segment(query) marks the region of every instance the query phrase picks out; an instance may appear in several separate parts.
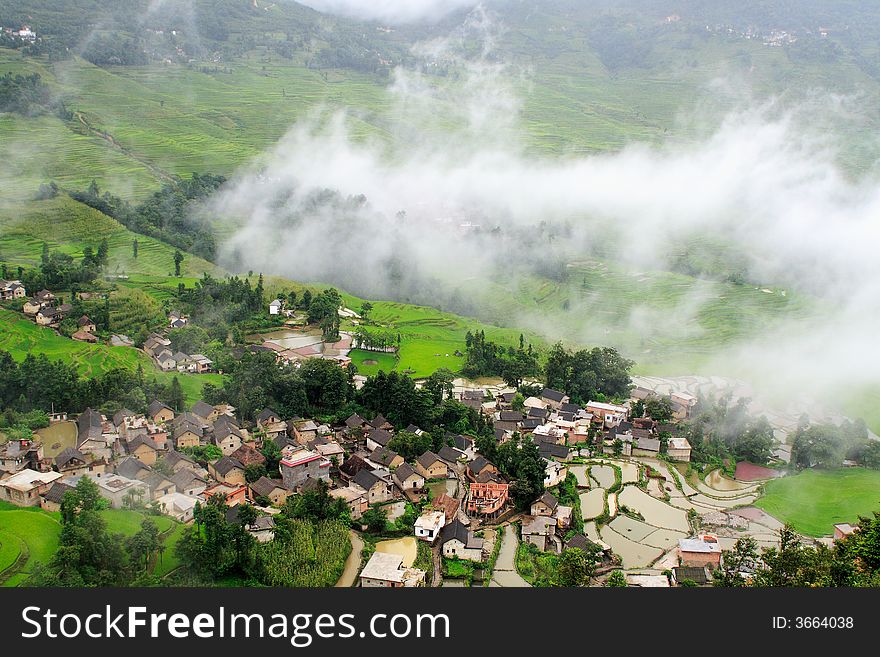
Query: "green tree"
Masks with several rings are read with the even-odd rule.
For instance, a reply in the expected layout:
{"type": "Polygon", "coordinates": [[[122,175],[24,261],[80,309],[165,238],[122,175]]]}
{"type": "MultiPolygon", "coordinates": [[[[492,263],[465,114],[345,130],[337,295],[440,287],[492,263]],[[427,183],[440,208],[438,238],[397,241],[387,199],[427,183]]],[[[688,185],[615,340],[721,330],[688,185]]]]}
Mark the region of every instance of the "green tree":
{"type": "Polygon", "coordinates": [[[374,506],[367,510],[362,516],[361,520],[366,526],[368,532],[376,534],[384,532],[387,525],[387,515],[384,509],[380,507],[374,506]]]}
{"type": "Polygon", "coordinates": [[[174,251],[173,260],[174,258],[175,276],[180,278],[181,272],[181,265],[184,259],[183,253],[178,249],[174,251]]]}
{"type": "Polygon", "coordinates": [[[627,587],[626,579],[624,573],[620,570],[613,570],[606,582],[605,587],[627,587]]]}
{"type": "Polygon", "coordinates": [[[139,241],[135,238],[132,242],[132,255],[134,259],[138,259],[139,241]]]}
{"type": "Polygon", "coordinates": [[[563,586],[572,587],[586,586],[594,573],[598,559],[595,551],[585,551],[579,548],[565,548],[558,559],[558,569],[559,581],[563,586]]]}

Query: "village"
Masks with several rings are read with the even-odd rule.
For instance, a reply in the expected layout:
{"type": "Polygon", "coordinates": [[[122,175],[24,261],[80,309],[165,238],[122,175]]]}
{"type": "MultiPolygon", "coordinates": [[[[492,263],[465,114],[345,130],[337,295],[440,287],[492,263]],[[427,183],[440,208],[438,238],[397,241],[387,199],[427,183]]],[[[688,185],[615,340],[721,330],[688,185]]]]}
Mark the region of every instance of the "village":
{"type": "MultiPolygon", "coordinates": [[[[635,388],[632,399],[620,405],[594,401],[580,408],[559,391],[546,389],[514,411],[515,389],[493,392],[474,388],[457,390],[456,399],[493,419],[499,445],[519,434],[531,436],[544,460],[544,491],[525,512],[516,512],[510,496],[511,483],[476,448],[472,436],[448,434],[446,444],[436,452],[428,450],[409,462],[387,446],[398,432],[382,415],[368,419],[353,415],[335,427],[306,418],[284,418],[264,408],[249,427],[238,421],[235,407],[198,402],[182,413],[154,400],[144,415],[122,410],[108,418],[89,408],[76,418],[75,442],[48,459],[39,438],[6,442],[0,455],[0,500],[57,512],[64,495],[84,476],[93,480],[111,508],[151,507],[184,523],[191,523],[197,506],[219,496],[232,513],[243,504],[255,505],[260,515],[247,529],[261,542],[272,540],[275,515],[289,496],[303,494],[325,482],[331,496],[345,501],[355,530],[369,509],[380,507],[393,519],[410,503],[420,510],[409,537],[380,542],[364,564],[359,551],[353,551],[343,585],[396,587],[434,585],[529,586],[516,569],[518,543],[546,554],[559,554],[568,548],[590,549],[598,555],[597,581],[621,568],[631,586],[670,586],[683,579],[707,585],[725,550],[740,535],[752,535],[771,545],[779,523],[748,504],[756,498],[757,484],[719,478],[696,489],[684,482],[673,464],[690,460],[690,444],[675,436],[675,423],[662,425],[648,418],[628,419],[631,404],[646,396],[646,390],[635,388]],[[263,447],[270,441],[280,450],[279,470],[248,480],[249,466],[266,464],[263,447]],[[413,567],[417,543],[427,543],[434,552],[434,573],[413,567]],[[577,504],[562,504],[559,493],[570,472],[577,481],[577,504]],[[187,453],[209,444],[223,455],[202,465],[187,453]],[[665,457],[660,458],[660,435],[672,434],[665,457]],[[444,572],[465,572],[465,579],[443,576],[444,572]]],[[[678,418],[684,419],[696,400],[684,393],[670,396],[678,418]]],[[[54,413],[51,423],[75,423],[65,413],[54,413]]],[[[409,425],[405,431],[419,436],[421,428],[409,425]]],[[[841,526],[836,533],[853,531],[841,526]]]]}

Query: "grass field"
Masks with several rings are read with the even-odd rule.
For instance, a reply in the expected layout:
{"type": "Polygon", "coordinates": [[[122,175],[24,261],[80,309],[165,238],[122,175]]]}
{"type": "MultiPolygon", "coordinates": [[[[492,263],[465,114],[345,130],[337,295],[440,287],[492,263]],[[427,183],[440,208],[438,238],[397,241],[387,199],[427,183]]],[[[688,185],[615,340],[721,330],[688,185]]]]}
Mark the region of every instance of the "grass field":
{"type": "MultiPolygon", "coordinates": [[[[0,579],[6,569],[13,565],[22,551],[28,555],[27,561],[0,586],[17,586],[29,576],[37,562],[47,563],[57,550],[61,529],[58,513],[45,512],[39,508],[19,508],[5,502],[0,502],[0,579]]],[[[174,556],[174,546],[182,534],[184,526],[167,516],[149,516],[156,524],[164,539],[166,550],[161,563],[156,563],[153,574],[162,577],[179,565],[174,556]]],[[[136,510],[108,509],[101,512],[111,535],[116,533],[131,537],[141,529],[141,523],[146,516],[136,510]]]]}
{"type": "Polygon", "coordinates": [[[855,523],[860,515],[866,516],[875,511],[880,511],[880,471],[857,468],[849,468],[831,471],[808,470],[796,475],[770,481],[765,486],[765,495],[756,501],[756,505],[783,522],[790,523],[800,532],[810,536],[831,535],[834,524],[844,522],[855,523]]]}

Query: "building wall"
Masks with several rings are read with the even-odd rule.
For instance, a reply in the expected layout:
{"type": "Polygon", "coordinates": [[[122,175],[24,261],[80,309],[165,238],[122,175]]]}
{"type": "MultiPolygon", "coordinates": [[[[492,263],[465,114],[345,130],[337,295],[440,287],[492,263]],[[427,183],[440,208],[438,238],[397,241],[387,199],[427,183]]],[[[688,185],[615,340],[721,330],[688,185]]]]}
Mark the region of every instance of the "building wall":
{"type": "Polygon", "coordinates": [[[176,447],[179,449],[193,447],[198,447],[200,444],[200,440],[198,436],[191,432],[186,432],[176,439],[176,447]]]}
{"type": "Polygon", "coordinates": [[[459,557],[457,558],[473,561],[482,561],[482,550],[472,549],[467,549],[462,542],[457,539],[453,539],[448,541],[443,547],[443,555],[447,557],[459,557]]]}
{"type": "Polygon", "coordinates": [[[360,579],[361,587],[368,588],[384,588],[403,587],[402,583],[397,583],[385,580],[376,579],[361,577],[360,579]]]}
{"type": "Polygon", "coordinates": [[[415,469],[423,476],[427,479],[442,478],[448,477],[448,466],[442,462],[438,462],[426,469],[418,461],[415,465],[415,469]]]}
{"type": "Polygon", "coordinates": [[[329,483],[330,482],[329,467],[319,467],[324,459],[316,459],[311,461],[291,467],[292,466],[281,465],[282,478],[286,489],[293,490],[302,483],[309,477],[317,479],[323,479],[329,483]]]}
{"type": "Polygon", "coordinates": [[[707,566],[713,569],[719,567],[721,557],[720,553],[706,553],[680,552],[680,559],[681,565],[702,567],[707,566]]]}

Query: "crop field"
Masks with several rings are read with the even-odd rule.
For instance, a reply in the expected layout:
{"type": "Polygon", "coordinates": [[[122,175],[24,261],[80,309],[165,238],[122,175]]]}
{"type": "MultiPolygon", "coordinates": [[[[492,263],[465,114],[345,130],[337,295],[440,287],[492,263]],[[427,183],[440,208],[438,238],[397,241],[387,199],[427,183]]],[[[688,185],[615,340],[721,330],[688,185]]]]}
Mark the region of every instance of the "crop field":
{"type": "Polygon", "coordinates": [[[765,495],[756,501],[756,505],[783,522],[791,523],[797,531],[812,536],[831,535],[834,524],[843,522],[856,523],[860,515],[867,516],[880,509],[880,471],[857,468],[847,468],[828,471],[808,470],[796,475],[770,481],[765,486],[765,495]]]}
{"type": "MultiPolygon", "coordinates": [[[[153,238],[134,233],[110,217],[64,195],[44,201],[33,201],[20,207],[8,204],[0,206],[0,226],[2,233],[0,240],[0,260],[10,265],[34,266],[39,263],[44,241],[52,250],[59,250],[79,258],[85,246],[97,247],[103,238],[107,238],[109,247],[108,273],[112,275],[148,275],[158,280],[164,277],[175,290],[181,279],[173,278],[174,266],[174,247],[153,238]],[[132,241],[138,239],[138,258],[133,258],[132,241]]],[[[186,254],[180,270],[185,281],[201,277],[205,271],[218,275],[224,273],[220,268],[197,256],[186,254]]]]}
{"type": "MultiPolygon", "coordinates": [[[[32,573],[34,565],[38,562],[46,563],[51,559],[58,547],[61,530],[58,513],[45,512],[39,508],[19,508],[4,502],[0,502],[0,586],[17,586],[32,573]],[[18,561],[22,553],[27,558],[13,574],[8,570],[18,561]],[[8,579],[3,581],[4,574],[8,579]]],[[[162,577],[177,566],[173,553],[173,547],[182,534],[182,525],[168,516],[149,516],[156,524],[164,540],[166,550],[161,563],[157,561],[153,573],[162,577]]],[[[141,523],[146,516],[136,510],[108,509],[101,512],[109,532],[132,536],[141,529],[141,523]]]]}

